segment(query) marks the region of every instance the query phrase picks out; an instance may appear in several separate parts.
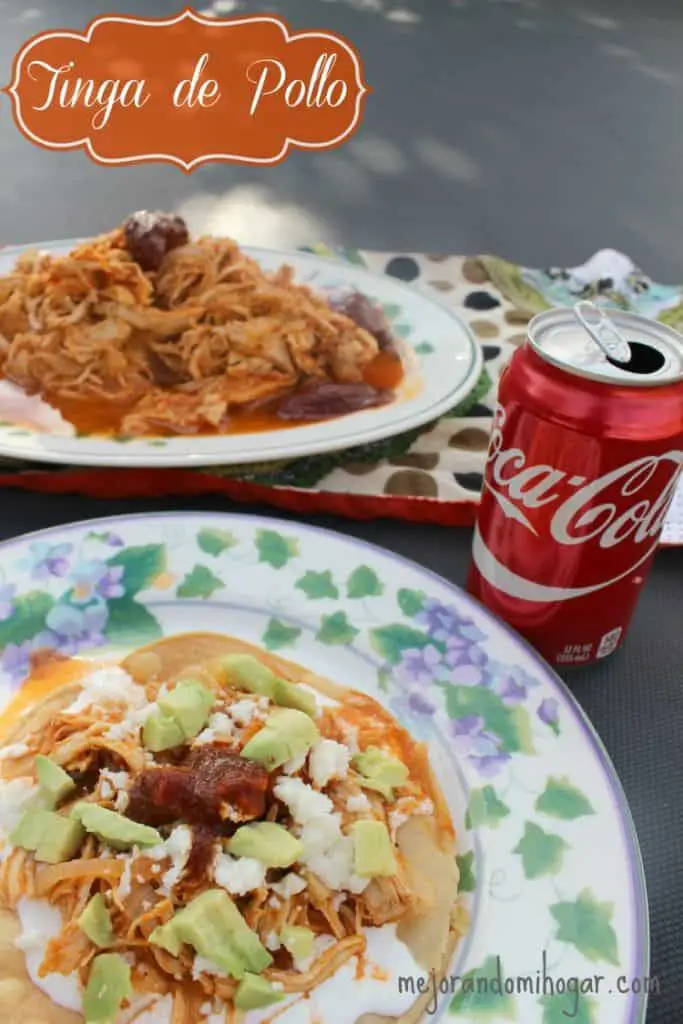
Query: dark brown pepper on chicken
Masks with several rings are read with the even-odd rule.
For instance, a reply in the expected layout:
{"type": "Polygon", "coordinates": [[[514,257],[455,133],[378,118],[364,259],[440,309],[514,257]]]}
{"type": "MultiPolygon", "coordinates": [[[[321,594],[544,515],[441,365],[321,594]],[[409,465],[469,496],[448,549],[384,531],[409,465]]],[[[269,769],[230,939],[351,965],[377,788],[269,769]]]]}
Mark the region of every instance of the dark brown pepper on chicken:
{"type": "Polygon", "coordinates": [[[126,246],[134,260],[146,271],[154,271],[158,270],[166,254],[172,250],[187,243],[189,239],[188,229],[183,219],[177,216],[157,211],[138,211],[129,217],[124,226],[126,246]]]}
{"type": "Polygon", "coordinates": [[[138,774],[131,788],[127,816],[136,821],[153,826],[160,826],[182,820],[199,825],[219,825],[226,819],[245,821],[261,818],[265,812],[269,774],[262,766],[246,760],[218,745],[204,745],[191,751],[185,762],[179,765],[150,768],[138,774]]]}

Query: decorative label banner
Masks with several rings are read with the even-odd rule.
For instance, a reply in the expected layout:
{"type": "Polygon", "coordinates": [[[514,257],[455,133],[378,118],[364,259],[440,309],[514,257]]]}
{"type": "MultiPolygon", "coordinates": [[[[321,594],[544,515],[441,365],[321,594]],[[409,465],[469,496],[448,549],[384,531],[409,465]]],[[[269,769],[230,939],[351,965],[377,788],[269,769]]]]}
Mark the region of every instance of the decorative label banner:
{"type": "Polygon", "coordinates": [[[319,31],[292,32],[279,16],[259,15],[218,19],[205,17],[188,8],[171,19],[146,19],[107,14],[92,21],[84,33],[62,30],[38,34],[24,45],[14,60],[12,83],[2,90],[10,95],[17,127],[33,142],[50,149],[84,149],[95,162],[106,165],[167,161],[189,172],[204,163],[220,161],[273,165],[285,159],[290,148],[327,149],[340,145],[359,127],[367,88],[359,55],[349,42],[335,33],[319,31]]]}

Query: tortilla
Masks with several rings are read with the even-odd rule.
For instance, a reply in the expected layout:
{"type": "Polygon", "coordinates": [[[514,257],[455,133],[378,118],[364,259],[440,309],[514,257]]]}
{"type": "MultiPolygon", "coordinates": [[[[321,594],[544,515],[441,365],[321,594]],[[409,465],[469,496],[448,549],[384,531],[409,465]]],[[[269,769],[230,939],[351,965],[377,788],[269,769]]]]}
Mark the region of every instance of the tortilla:
{"type": "MultiPolygon", "coordinates": [[[[411,774],[417,772],[434,806],[433,814],[412,814],[397,828],[395,841],[409,888],[418,898],[397,923],[397,937],[405,944],[426,975],[432,975],[438,982],[445,974],[463,930],[463,916],[458,903],[459,876],[455,856],[455,837],[446,802],[430,767],[425,746],[415,742],[381,705],[364,695],[319,676],[279,656],[232,637],[206,633],[176,635],[137,650],[122,661],[121,667],[143,686],[155,679],[172,683],[188,673],[208,679],[206,663],[229,652],[253,655],[280,677],[294,683],[303,684],[358,714],[389,725],[411,756],[411,774]]],[[[82,1016],[56,1005],[30,981],[23,952],[14,946],[20,927],[15,912],[0,908],[0,1017],[19,1024],[82,1024],[82,1016]]],[[[42,730],[82,692],[79,681],[65,683],[24,712],[19,721],[5,734],[3,746],[20,743],[36,731],[42,730]]],[[[400,1018],[369,1014],[360,1015],[355,1024],[416,1024],[424,1018],[434,990],[430,981],[430,991],[421,996],[400,1018]]],[[[120,1013],[121,1023],[128,1020],[131,1010],[120,1013]]],[[[0,761],[0,776],[5,775],[6,760],[0,761]]],[[[194,1018],[187,1017],[180,1024],[191,1024],[194,1018]]],[[[230,1021],[244,1019],[238,1012],[230,1021]]],[[[279,1007],[272,1007],[275,1019],[279,1007]]]]}

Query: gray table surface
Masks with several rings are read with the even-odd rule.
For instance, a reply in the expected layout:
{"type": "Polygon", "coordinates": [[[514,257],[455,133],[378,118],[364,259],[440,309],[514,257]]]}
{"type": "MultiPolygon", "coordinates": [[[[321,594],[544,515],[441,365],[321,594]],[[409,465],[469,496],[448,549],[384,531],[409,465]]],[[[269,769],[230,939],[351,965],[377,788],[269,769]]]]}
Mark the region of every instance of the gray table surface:
{"type": "MultiPolygon", "coordinates": [[[[345,33],[361,49],[372,94],[362,126],[350,144],[327,154],[295,154],[278,168],[207,167],[188,177],[171,168],[152,166],[103,170],[79,154],[49,154],[28,143],[13,125],[6,97],[0,98],[0,242],[20,242],[97,233],[139,207],[180,209],[194,230],[223,231],[248,242],[290,247],[314,241],[394,251],[493,252],[530,265],[576,264],[604,245],[624,249],[659,281],[683,281],[682,106],[683,6],[679,0],[268,0],[254,4],[239,0],[234,9],[281,13],[294,28],[322,27],[345,33]]],[[[574,671],[566,680],[601,734],[627,792],[643,851],[650,900],[653,974],[660,979],[661,995],[651,1000],[648,1024],[678,1024],[683,1018],[683,744],[680,739],[683,716],[683,549],[661,551],[624,650],[597,668],[574,671]]],[[[0,0],[0,63],[6,83],[13,54],[32,33],[57,27],[82,28],[90,17],[107,10],[159,17],[177,12],[183,4],[169,0],[122,0],[109,6],[87,0],[0,0]]],[[[187,508],[230,509],[225,500],[116,502],[4,492],[0,497],[0,538],[60,523],[128,511],[187,508]]],[[[358,523],[320,518],[321,523],[386,546],[462,584],[466,576],[470,531],[387,522],[358,523]]]]}

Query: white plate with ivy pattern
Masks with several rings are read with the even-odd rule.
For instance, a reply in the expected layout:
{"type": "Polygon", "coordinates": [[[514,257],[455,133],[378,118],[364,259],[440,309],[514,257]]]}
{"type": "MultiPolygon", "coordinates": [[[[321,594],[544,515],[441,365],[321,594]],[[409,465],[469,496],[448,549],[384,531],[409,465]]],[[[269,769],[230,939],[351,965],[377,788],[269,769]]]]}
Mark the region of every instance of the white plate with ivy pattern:
{"type": "MultiPolygon", "coordinates": [[[[294,458],[350,448],[400,434],[432,422],[459,404],[475,387],[484,364],[481,349],[467,327],[451,311],[428,294],[387,276],[374,274],[361,267],[311,254],[244,247],[243,251],[259,262],[266,271],[274,271],[285,263],[293,267],[297,280],[326,295],[357,290],[382,307],[402,352],[405,374],[394,401],[386,406],[364,410],[330,420],[274,430],[229,435],[132,438],[124,435],[108,438],[76,434],[70,424],[59,423],[42,430],[8,412],[7,398],[0,397],[0,455],[41,462],[128,467],[158,467],[245,464],[294,458]]],[[[61,256],[70,252],[83,239],[57,241],[0,250],[0,276],[10,272],[19,256],[30,247],[61,256]]],[[[41,420],[34,415],[34,424],[41,420]]]]}
{"type": "Polygon", "coordinates": [[[455,955],[447,986],[429,1020],[456,1018],[459,1024],[567,1024],[643,1024],[649,963],[647,902],[638,843],[623,792],[601,743],[563,684],[524,642],[459,589],[421,567],[371,545],[324,530],[269,518],[201,513],[172,513],[103,519],[51,529],[0,545],[0,693],[4,704],[21,684],[33,649],[48,646],[69,655],[116,656],[157,637],[194,628],[230,633],[278,652],[344,684],[366,691],[385,703],[415,736],[426,741],[459,834],[461,890],[472,924],[455,955]]]}

